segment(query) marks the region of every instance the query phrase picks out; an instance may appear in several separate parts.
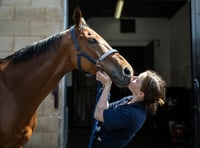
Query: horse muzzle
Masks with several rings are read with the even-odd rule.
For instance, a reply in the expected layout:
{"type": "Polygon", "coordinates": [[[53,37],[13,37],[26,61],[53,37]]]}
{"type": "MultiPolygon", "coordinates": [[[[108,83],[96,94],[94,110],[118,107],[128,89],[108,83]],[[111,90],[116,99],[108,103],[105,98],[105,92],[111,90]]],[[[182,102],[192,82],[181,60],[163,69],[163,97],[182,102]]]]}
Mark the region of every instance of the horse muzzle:
{"type": "Polygon", "coordinates": [[[126,67],[122,69],[122,72],[117,72],[115,71],[111,72],[110,76],[113,82],[113,84],[114,82],[116,86],[121,87],[128,87],[126,86],[130,83],[131,79],[132,75],[133,77],[133,69],[130,67],[126,67]]]}

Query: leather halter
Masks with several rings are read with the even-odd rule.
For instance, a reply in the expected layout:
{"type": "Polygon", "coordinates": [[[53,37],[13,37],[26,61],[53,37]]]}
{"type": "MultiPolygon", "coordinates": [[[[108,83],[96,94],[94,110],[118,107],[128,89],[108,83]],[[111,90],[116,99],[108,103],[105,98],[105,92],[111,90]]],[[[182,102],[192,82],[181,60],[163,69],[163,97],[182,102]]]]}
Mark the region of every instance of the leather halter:
{"type": "Polygon", "coordinates": [[[70,31],[72,36],[73,41],[75,45],[75,47],[78,53],[77,56],[78,56],[77,61],[78,69],[82,71],[81,62],[81,56],[82,56],[91,62],[95,64],[98,62],[98,63],[102,61],[107,57],[112,54],[118,52],[116,49],[112,49],[107,52],[106,52],[97,59],[96,60],[94,59],[86,53],[82,51],[81,50],[80,46],[77,39],[75,32],[75,26],[71,26],[73,27],[70,27],[70,31]]]}

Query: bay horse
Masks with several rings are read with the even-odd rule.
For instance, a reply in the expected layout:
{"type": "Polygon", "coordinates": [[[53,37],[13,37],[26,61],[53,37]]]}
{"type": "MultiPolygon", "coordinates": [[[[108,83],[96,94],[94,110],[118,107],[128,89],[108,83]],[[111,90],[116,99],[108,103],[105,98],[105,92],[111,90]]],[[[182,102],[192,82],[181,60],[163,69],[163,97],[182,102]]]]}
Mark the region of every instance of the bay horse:
{"type": "Polygon", "coordinates": [[[98,34],[88,26],[82,17],[82,11],[78,8],[74,9],[73,17],[74,25],[66,30],[55,34],[43,40],[39,41],[19,50],[3,59],[0,60],[0,148],[18,148],[23,146],[30,138],[37,122],[37,109],[40,104],[56,85],[63,76],[68,72],[77,69],[95,75],[98,69],[100,69],[108,73],[115,84],[121,87],[127,86],[133,73],[133,70],[129,63],[115,50],[98,34]]]}

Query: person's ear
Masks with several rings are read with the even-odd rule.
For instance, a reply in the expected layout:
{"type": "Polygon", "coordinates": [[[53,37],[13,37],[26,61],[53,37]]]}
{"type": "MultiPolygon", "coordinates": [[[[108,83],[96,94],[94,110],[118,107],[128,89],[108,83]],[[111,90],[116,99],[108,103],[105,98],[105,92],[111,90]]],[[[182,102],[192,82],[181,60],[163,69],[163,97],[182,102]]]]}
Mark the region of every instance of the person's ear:
{"type": "Polygon", "coordinates": [[[144,97],[144,94],[141,90],[139,93],[138,91],[138,96],[142,98],[144,97]]]}

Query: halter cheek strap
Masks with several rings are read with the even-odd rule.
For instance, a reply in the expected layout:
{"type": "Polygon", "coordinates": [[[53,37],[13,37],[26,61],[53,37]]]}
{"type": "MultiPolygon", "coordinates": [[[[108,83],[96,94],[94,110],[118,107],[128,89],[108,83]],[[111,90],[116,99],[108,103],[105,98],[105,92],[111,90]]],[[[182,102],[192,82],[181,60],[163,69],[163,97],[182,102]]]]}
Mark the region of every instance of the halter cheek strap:
{"type": "Polygon", "coordinates": [[[77,39],[75,32],[75,26],[71,26],[73,27],[70,27],[70,31],[72,36],[72,39],[75,45],[75,47],[78,53],[77,61],[78,69],[82,71],[83,71],[81,65],[81,56],[85,57],[85,58],[94,64],[98,63],[96,62],[100,62],[102,61],[111,54],[116,53],[114,52],[119,52],[115,49],[112,49],[107,52],[106,52],[102,55],[96,60],[95,60],[89,56],[89,55],[82,51],[81,50],[80,46],[77,39]]]}
{"type": "Polygon", "coordinates": [[[74,26],[72,26],[71,28],[70,26],[70,30],[72,37],[73,41],[75,45],[75,47],[78,53],[77,61],[78,69],[82,71],[81,62],[81,56],[85,57],[87,59],[93,63],[96,64],[96,61],[90,57],[90,56],[83,52],[82,52],[77,39],[76,36],[74,26]]]}
{"type": "Polygon", "coordinates": [[[72,37],[73,41],[75,45],[75,47],[77,51],[80,51],[80,47],[78,41],[76,37],[74,26],[72,26],[71,28],[70,26],[70,30],[72,37]]]}

